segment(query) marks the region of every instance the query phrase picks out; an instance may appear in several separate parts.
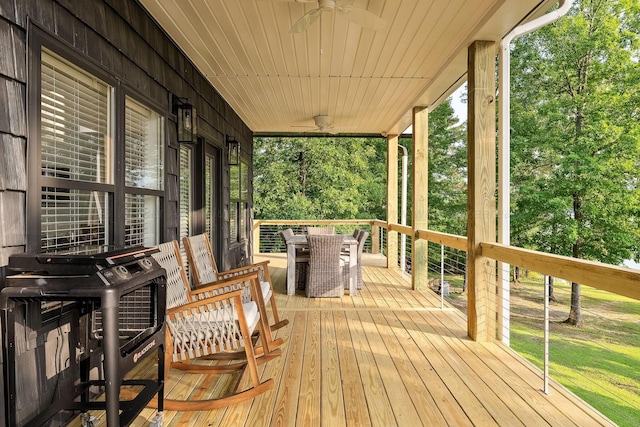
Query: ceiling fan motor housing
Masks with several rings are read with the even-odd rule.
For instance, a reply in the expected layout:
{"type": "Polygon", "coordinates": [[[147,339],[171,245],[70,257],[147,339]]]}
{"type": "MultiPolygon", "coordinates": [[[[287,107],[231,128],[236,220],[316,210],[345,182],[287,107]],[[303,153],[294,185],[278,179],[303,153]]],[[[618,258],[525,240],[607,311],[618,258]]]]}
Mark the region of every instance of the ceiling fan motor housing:
{"type": "Polygon", "coordinates": [[[331,117],[327,115],[318,115],[314,117],[314,121],[316,126],[321,129],[325,129],[331,127],[333,123],[331,117]]]}
{"type": "Polygon", "coordinates": [[[335,9],[336,1],[334,0],[319,0],[319,9],[325,12],[331,11],[335,9]]]}

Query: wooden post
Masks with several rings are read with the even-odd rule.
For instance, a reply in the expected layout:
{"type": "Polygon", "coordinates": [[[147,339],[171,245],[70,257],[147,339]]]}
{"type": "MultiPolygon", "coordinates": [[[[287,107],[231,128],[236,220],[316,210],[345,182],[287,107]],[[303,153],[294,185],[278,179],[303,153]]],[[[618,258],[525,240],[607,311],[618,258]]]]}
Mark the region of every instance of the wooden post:
{"type": "Polygon", "coordinates": [[[494,260],[482,256],[480,242],[496,242],[496,114],[495,91],[495,43],[490,41],[476,41],[468,48],[468,253],[468,334],[474,341],[493,341],[497,335],[496,309],[496,264],[494,260]]]}
{"type": "Polygon", "coordinates": [[[375,254],[379,254],[380,252],[380,226],[374,224],[372,227],[371,239],[372,245],[372,253],[375,254]]]}
{"type": "Polygon", "coordinates": [[[413,108],[412,170],[412,230],[413,230],[411,271],[412,275],[412,287],[416,290],[424,290],[428,288],[428,241],[416,238],[418,230],[428,230],[428,115],[429,111],[427,107],[421,106],[413,108]]]}
{"type": "MultiPolygon", "coordinates": [[[[387,150],[387,224],[397,224],[398,220],[398,135],[388,135],[387,138],[388,145],[387,150]]],[[[387,268],[398,268],[398,233],[395,231],[391,231],[387,227],[387,268]]]]}
{"type": "Polygon", "coordinates": [[[253,251],[254,255],[256,255],[260,253],[260,221],[256,221],[254,224],[253,233],[253,251]]]}

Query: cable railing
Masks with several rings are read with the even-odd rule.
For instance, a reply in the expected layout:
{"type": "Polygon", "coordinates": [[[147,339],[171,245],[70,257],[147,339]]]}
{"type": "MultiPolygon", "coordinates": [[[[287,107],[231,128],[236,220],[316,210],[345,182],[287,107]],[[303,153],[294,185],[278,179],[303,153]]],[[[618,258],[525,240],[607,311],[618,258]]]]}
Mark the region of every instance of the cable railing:
{"type": "MultiPolygon", "coordinates": [[[[519,265],[529,270],[594,287],[636,300],[640,300],[640,271],[621,267],[540,252],[491,242],[479,243],[481,256],[513,265],[519,265]]],[[[370,232],[369,242],[366,246],[368,252],[387,254],[390,231],[407,235],[407,251],[405,259],[409,261],[414,238],[424,240],[463,252],[467,250],[467,237],[428,230],[419,230],[415,231],[408,227],[373,219],[365,220],[257,220],[254,224],[254,246],[257,253],[277,252],[278,247],[284,252],[284,245],[278,233],[282,229],[291,228],[298,232],[302,232],[308,226],[332,225],[336,227],[336,232],[350,234],[358,227],[370,232]]]]}
{"type": "MultiPolygon", "coordinates": [[[[640,362],[640,301],[584,285],[580,285],[582,325],[577,327],[567,321],[571,307],[572,282],[551,277],[517,265],[511,267],[509,297],[496,295],[498,304],[508,308],[509,318],[509,346],[540,369],[541,375],[540,390],[550,395],[549,382],[551,378],[560,383],[621,426],[636,426],[640,412],[640,373],[637,368],[640,362]]],[[[496,270],[492,268],[485,272],[486,280],[496,281],[496,270]]]]}
{"type": "MultiPolygon", "coordinates": [[[[620,425],[636,425],[640,410],[640,340],[640,271],[631,269],[492,243],[479,243],[479,255],[487,259],[485,271],[475,278],[477,286],[497,291],[487,293],[488,305],[496,309],[495,317],[487,314],[487,319],[495,319],[495,329],[509,346],[540,368],[541,391],[548,392],[548,378],[554,378],[620,425]],[[572,282],[581,284],[584,327],[576,328],[563,322],[568,317],[572,282]],[[518,281],[511,279],[507,290],[500,291],[497,261],[511,265],[510,272],[521,271],[518,281]],[[554,277],[553,293],[549,284],[549,277],[554,277]]],[[[467,296],[469,285],[466,237],[426,230],[415,231],[408,227],[376,220],[354,221],[265,222],[258,225],[261,237],[277,234],[277,230],[290,227],[301,232],[306,225],[335,224],[337,232],[353,232],[355,226],[366,229],[372,233],[366,250],[388,256],[389,246],[398,248],[394,255],[398,269],[409,275],[413,273],[412,254],[416,239],[428,240],[427,287],[441,296],[441,307],[455,307],[467,313],[467,296]],[[337,226],[348,227],[343,231],[337,226]]],[[[275,250],[275,246],[260,242],[261,251],[268,247],[275,250]]]]}
{"type": "Polygon", "coordinates": [[[280,231],[291,228],[295,234],[300,234],[305,232],[307,227],[328,226],[334,226],[336,234],[352,234],[357,227],[370,233],[364,247],[363,252],[370,253],[379,253],[379,236],[380,228],[374,225],[374,220],[257,220],[254,224],[254,245],[256,245],[257,253],[286,253],[286,246],[280,235],[280,231]]]}

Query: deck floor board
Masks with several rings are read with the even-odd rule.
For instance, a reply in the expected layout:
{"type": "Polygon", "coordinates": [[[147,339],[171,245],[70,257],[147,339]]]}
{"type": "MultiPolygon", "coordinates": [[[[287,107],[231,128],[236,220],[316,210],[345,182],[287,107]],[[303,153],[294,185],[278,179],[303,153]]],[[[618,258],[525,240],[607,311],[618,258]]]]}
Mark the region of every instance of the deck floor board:
{"type": "MultiPolygon", "coordinates": [[[[274,388],[252,400],[218,410],[187,413],[164,412],[164,426],[354,426],[502,426],[611,426],[615,425],[554,381],[550,381],[551,395],[541,392],[542,380],[540,370],[500,343],[477,343],[466,337],[466,315],[451,307],[440,308],[440,296],[430,291],[412,291],[410,276],[382,268],[384,261],[380,256],[365,254],[363,272],[365,286],[354,298],[347,293],[341,298],[306,298],[302,290],[288,297],[285,290],[286,255],[273,253],[268,257],[280,316],[289,319],[290,324],[274,334],[285,339],[282,356],[258,367],[263,380],[274,378],[274,388]]],[[[223,377],[187,374],[171,369],[167,384],[167,398],[185,397],[204,398],[215,395],[231,383],[223,377]]],[[[145,408],[132,425],[148,426],[157,411],[145,408]]],[[[153,360],[149,359],[147,367],[139,366],[138,371],[153,374],[153,360]]],[[[246,377],[241,386],[247,386],[246,377]]]]}

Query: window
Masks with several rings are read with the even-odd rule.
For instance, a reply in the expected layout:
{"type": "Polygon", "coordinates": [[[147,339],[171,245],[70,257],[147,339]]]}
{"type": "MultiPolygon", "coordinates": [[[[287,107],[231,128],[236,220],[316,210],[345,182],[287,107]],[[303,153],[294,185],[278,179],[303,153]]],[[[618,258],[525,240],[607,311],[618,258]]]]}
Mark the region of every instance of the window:
{"type": "Polygon", "coordinates": [[[38,199],[30,199],[30,209],[37,213],[29,227],[39,231],[33,236],[40,236],[40,242],[30,239],[31,250],[56,253],[89,253],[100,252],[117,243],[151,246],[159,243],[161,232],[161,207],[164,194],[164,118],[156,112],[128,96],[116,94],[124,89],[116,83],[111,84],[43,47],[40,62],[35,64],[40,81],[40,102],[32,111],[39,134],[32,153],[39,153],[39,162],[34,165],[39,172],[30,175],[30,187],[42,189],[38,199]],[[116,127],[123,130],[124,140],[115,142],[116,127]],[[124,195],[116,196],[116,187],[124,188],[124,195]],[[114,117],[124,117],[124,123],[115,123],[114,117]],[[115,217],[114,212],[124,212],[124,216],[115,217]]]}
{"type": "Polygon", "coordinates": [[[42,51],[40,113],[41,195],[40,218],[41,249],[46,252],[95,252],[110,243],[108,230],[110,206],[108,194],[113,191],[112,162],[113,154],[111,145],[112,125],[111,103],[113,88],[99,79],[44,51],[42,51]]]}
{"type": "Polygon", "coordinates": [[[214,214],[215,216],[214,207],[214,192],[213,188],[214,170],[214,160],[213,156],[207,155],[205,157],[205,178],[204,187],[205,209],[205,231],[211,239],[214,234],[214,214]]]}
{"type": "Polygon", "coordinates": [[[247,220],[249,196],[249,167],[247,162],[241,161],[240,180],[240,209],[239,216],[240,240],[244,240],[247,239],[247,220]]]}
{"type": "Polygon", "coordinates": [[[160,196],[158,192],[163,190],[164,165],[163,124],[163,119],[156,113],[126,96],[125,105],[125,183],[126,187],[125,204],[125,245],[135,245],[152,246],[159,243],[160,227],[159,219],[160,215],[160,196]]]}
{"type": "Polygon", "coordinates": [[[180,199],[179,204],[179,237],[180,237],[179,241],[182,242],[182,238],[190,235],[191,226],[190,215],[192,203],[192,179],[191,175],[192,165],[192,149],[185,145],[181,145],[180,150],[180,157],[179,162],[180,166],[179,175],[180,173],[179,182],[180,199]]]}
{"type": "Polygon", "coordinates": [[[231,242],[238,242],[247,238],[247,219],[249,196],[249,167],[247,162],[241,161],[239,165],[230,165],[230,238],[231,242]]]}

